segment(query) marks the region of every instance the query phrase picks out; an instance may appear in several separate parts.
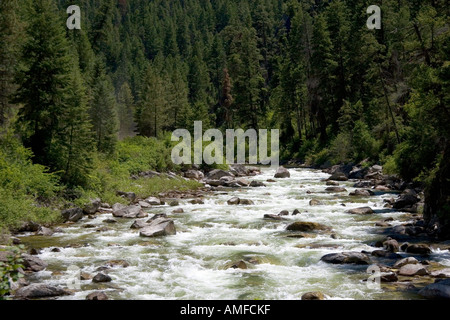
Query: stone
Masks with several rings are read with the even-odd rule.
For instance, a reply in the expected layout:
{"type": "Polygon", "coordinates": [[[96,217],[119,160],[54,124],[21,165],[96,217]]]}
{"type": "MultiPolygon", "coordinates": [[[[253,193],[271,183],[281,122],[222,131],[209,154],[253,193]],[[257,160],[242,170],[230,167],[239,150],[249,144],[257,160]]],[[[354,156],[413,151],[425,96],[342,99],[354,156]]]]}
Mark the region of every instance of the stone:
{"type": "Polygon", "coordinates": [[[83,213],[86,214],[94,214],[97,212],[101,205],[101,200],[98,198],[94,198],[96,199],[91,199],[89,203],[85,204],[83,208],[83,213]]]}
{"type": "Polygon", "coordinates": [[[193,199],[189,201],[189,203],[194,204],[204,204],[204,201],[201,199],[193,199]]]}
{"type": "Polygon", "coordinates": [[[61,213],[62,217],[63,217],[64,221],[76,222],[83,218],[83,211],[81,208],[75,207],[77,208],[72,208],[63,210],[61,213]]]}
{"type": "Polygon", "coordinates": [[[398,281],[398,277],[396,273],[395,272],[391,272],[389,273],[381,274],[380,277],[380,281],[383,282],[396,282],[398,281]]]}
{"type": "Polygon", "coordinates": [[[131,226],[129,227],[132,229],[139,229],[143,228],[148,225],[148,223],[142,220],[135,220],[131,226]]]}
{"type": "Polygon", "coordinates": [[[219,169],[214,169],[212,170],[206,174],[206,178],[210,180],[218,180],[223,177],[225,176],[229,176],[234,177],[234,176],[231,172],[219,169]]]}
{"type": "Polygon", "coordinates": [[[247,179],[243,178],[239,178],[235,180],[238,185],[243,186],[245,187],[250,185],[250,183],[247,179]]]}
{"type": "Polygon", "coordinates": [[[92,282],[97,283],[111,282],[112,280],[112,278],[108,275],[104,273],[101,272],[99,273],[93,277],[92,282]]]}
{"type": "Polygon", "coordinates": [[[309,205],[312,206],[323,205],[323,202],[317,199],[312,199],[309,201],[309,205]]]}
{"type": "Polygon", "coordinates": [[[165,218],[158,218],[154,220],[147,226],[146,226],[140,230],[140,236],[145,237],[155,237],[160,236],[175,235],[176,233],[176,229],[173,221],[169,219],[165,218]]]}
{"type": "Polygon", "coordinates": [[[44,270],[48,265],[46,262],[35,256],[26,254],[22,256],[23,261],[22,263],[25,269],[26,270],[35,272],[44,270]]]}
{"type": "Polygon", "coordinates": [[[169,202],[169,206],[178,206],[179,205],[179,201],[177,200],[172,200],[169,202]]]}
{"type": "Polygon", "coordinates": [[[265,214],[264,217],[264,219],[279,220],[286,220],[286,219],[278,215],[272,214],[265,214]]]}
{"type": "Polygon", "coordinates": [[[324,300],[325,298],[324,294],[320,292],[307,292],[301,296],[301,300],[324,300]]]}
{"type": "Polygon", "coordinates": [[[184,212],[183,208],[176,208],[178,209],[174,209],[172,212],[172,213],[177,214],[184,213],[184,212]]]}
{"type": "Polygon", "coordinates": [[[329,186],[339,186],[339,182],[335,181],[333,181],[329,180],[331,181],[326,181],[326,185],[329,186]]]}
{"type": "Polygon", "coordinates": [[[349,193],[349,196],[371,196],[375,194],[371,191],[366,189],[358,189],[354,191],[349,193]]]}
{"type": "Polygon", "coordinates": [[[144,201],[138,201],[137,205],[138,204],[141,208],[146,208],[146,209],[151,207],[151,206],[148,202],[144,201]]]}
{"type": "Polygon", "coordinates": [[[109,218],[102,221],[105,223],[109,223],[110,224],[117,223],[117,220],[109,218]]]}
{"type": "Polygon", "coordinates": [[[160,199],[156,197],[149,197],[144,200],[144,201],[150,204],[151,205],[160,205],[162,204],[160,199]]]}
{"type": "Polygon", "coordinates": [[[399,250],[399,243],[394,239],[390,239],[383,242],[383,247],[389,252],[398,252],[399,250]]]}
{"type": "Polygon", "coordinates": [[[230,172],[234,174],[234,176],[245,176],[249,175],[249,170],[242,164],[234,164],[230,166],[230,172]]]}
{"type": "Polygon", "coordinates": [[[397,261],[395,263],[393,266],[393,268],[398,269],[404,266],[404,265],[411,264],[417,264],[421,263],[415,258],[413,257],[406,257],[408,258],[404,258],[397,261]]]}
{"type": "Polygon", "coordinates": [[[267,179],[266,182],[273,183],[277,181],[273,179],[267,179]]]}
{"type": "Polygon", "coordinates": [[[289,215],[289,211],[287,210],[282,210],[278,215],[280,216],[289,215]]]}
{"type": "Polygon", "coordinates": [[[298,209],[294,209],[293,213],[292,214],[292,215],[296,215],[301,213],[298,209]]]}
{"type": "Polygon", "coordinates": [[[125,260],[110,260],[105,263],[106,268],[107,267],[112,267],[110,268],[119,267],[125,268],[127,267],[131,264],[125,260]]]}
{"type": "Polygon", "coordinates": [[[398,274],[404,276],[421,276],[426,275],[429,273],[428,272],[424,266],[420,264],[406,264],[399,269],[398,274]]]}
{"type": "Polygon", "coordinates": [[[19,288],[15,293],[15,297],[19,298],[28,299],[44,298],[51,297],[67,295],[71,295],[70,292],[62,288],[45,284],[39,283],[35,283],[24,287],[19,288]]]}
{"type": "Polygon", "coordinates": [[[107,295],[102,291],[96,291],[91,293],[86,296],[86,300],[107,300],[109,299],[107,295]]]}
{"type": "Polygon", "coordinates": [[[194,169],[190,169],[184,173],[184,177],[189,178],[187,179],[201,180],[205,177],[204,176],[203,172],[194,169]]]}
{"type": "Polygon", "coordinates": [[[54,253],[58,252],[61,252],[61,249],[56,247],[54,248],[53,249],[52,247],[51,252],[56,252],[54,253]]]}
{"type": "Polygon", "coordinates": [[[250,187],[264,187],[266,186],[263,182],[255,180],[253,180],[252,182],[251,180],[250,187]]]}
{"type": "Polygon", "coordinates": [[[348,179],[346,175],[344,173],[340,172],[336,172],[332,174],[328,179],[328,180],[339,181],[347,181],[348,179]]]}
{"type": "Polygon", "coordinates": [[[370,264],[370,258],[366,254],[358,252],[342,252],[340,253],[333,253],[322,256],[320,260],[326,262],[326,263],[339,264],[351,264],[366,265],[370,264]]]}
{"type": "Polygon", "coordinates": [[[344,212],[354,214],[372,214],[375,212],[369,207],[360,207],[358,208],[350,209],[344,212]]]}
{"type": "Polygon", "coordinates": [[[375,226],[384,227],[388,227],[392,225],[384,221],[379,221],[375,223],[375,226]]]}
{"type": "Polygon", "coordinates": [[[274,178],[290,178],[290,174],[289,170],[281,166],[277,169],[277,170],[274,176],[274,178]]]}
{"type": "Polygon", "coordinates": [[[252,200],[246,199],[239,199],[239,205],[254,205],[254,202],[252,200]]]}
{"type": "Polygon", "coordinates": [[[86,272],[81,272],[80,275],[80,280],[83,281],[91,280],[93,278],[92,275],[86,272]]]}
{"type": "Polygon", "coordinates": [[[409,253],[415,254],[426,255],[430,254],[432,252],[429,246],[425,244],[411,244],[413,245],[409,245],[406,249],[406,252],[409,253]]]}
{"type": "Polygon", "coordinates": [[[136,199],[136,194],[133,192],[129,192],[117,191],[116,194],[117,195],[123,198],[128,199],[132,204],[136,199]]]}
{"type": "Polygon", "coordinates": [[[227,269],[231,268],[236,269],[247,269],[247,263],[243,260],[239,260],[241,261],[234,262],[229,265],[226,267],[227,269]]]}
{"type": "Polygon", "coordinates": [[[441,280],[432,284],[428,285],[419,291],[419,294],[427,298],[434,299],[450,299],[450,279],[444,279],[446,280],[441,280]]]}
{"type": "Polygon", "coordinates": [[[290,224],[286,227],[286,230],[293,231],[299,231],[306,232],[320,230],[331,230],[331,228],[322,224],[314,222],[297,221],[290,224]]]}
{"type": "Polygon", "coordinates": [[[40,226],[37,232],[36,231],[36,235],[47,236],[52,236],[54,233],[52,229],[44,227],[45,226],[40,226]]]}
{"type": "Polygon", "coordinates": [[[325,191],[330,192],[338,192],[336,193],[342,192],[346,192],[347,190],[345,188],[341,187],[327,187],[325,190],[325,191]]]}
{"type": "Polygon", "coordinates": [[[115,217],[130,218],[134,218],[141,217],[145,216],[145,213],[139,205],[130,205],[132,206],[123,207],[122,209],[116,210],[113,209],[113,216],[115,217]]]}
{"type": "Polygon", "coordinates": [[[450,268],[443,268],[445,269],[438,270],[431,272],[431,276],[435,278],[450,278],[450,268]]]}
{"type": "Polygon", "coordinates": [[[381,257],[388,259],[396,259],[401,258],[401,256],[395,253],[384,250],[375,250],[371,252],[371,254],[372,256],[381,257]]]}

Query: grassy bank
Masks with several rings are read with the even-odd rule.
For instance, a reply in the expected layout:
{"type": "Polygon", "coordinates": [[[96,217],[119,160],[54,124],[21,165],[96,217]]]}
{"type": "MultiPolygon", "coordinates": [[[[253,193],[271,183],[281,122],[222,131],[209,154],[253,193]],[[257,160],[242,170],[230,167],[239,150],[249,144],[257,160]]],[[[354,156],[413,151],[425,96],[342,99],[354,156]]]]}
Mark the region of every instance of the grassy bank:
{"type": "Polygon", "coordinates": [[[181,178],[168,178],[164,175],[150,178],[140,177],[134,180],[130,177],[144,171],[154,170],[159,172],[176,171],[180,169],[171,162],[170,155],[171,146],[170,141],[139,137],[129,138],[119,142],[113,154],[96,154],[90,173],[88,183],[84,186],[70,186],[61,184],[57,174],[48,172],[45,167],[32,162],[32,153],[27,149],[13,136],[5,136],[0,139],[0,230],[3,235],[7,234],[9,230],[17,228],[26,221],[32,221],[42,224],[51,224],[61,222],[60,209],[74,205],[81,206],[93,198],[99,198],[104,202],[112,204],[119,202],[126,203],[126,200],[116,195],[116,191],[134,192],[139,197],[145,197],[172,190],[185,190],[198,188],[200,184],[195,181],[187,181],[181,178]]]}

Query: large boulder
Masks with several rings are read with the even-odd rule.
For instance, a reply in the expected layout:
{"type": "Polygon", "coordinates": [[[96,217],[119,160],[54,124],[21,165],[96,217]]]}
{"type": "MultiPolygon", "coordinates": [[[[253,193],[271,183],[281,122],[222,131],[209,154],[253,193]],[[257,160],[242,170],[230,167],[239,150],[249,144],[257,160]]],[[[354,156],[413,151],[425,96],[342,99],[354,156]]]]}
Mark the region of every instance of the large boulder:
{"type": "Polygon", "coordinates": [[[353,167],[353,169],[349,172],[348,177],[350,179],[363,179],[368,172],[369,172],[369,168],[365,167],[366,168],[357,167],[353,167]]]}
{"type": "Polygon", "coordinates": [[[407,246],[405,251],[408,253],[424,255],[427,255],[431,253],[432,252],[429,246],[425,244],[414,244],[407,246]]]}
{"type": "Polygon", "coordinates": [[[48,265],[46,262],[35,256],[26,254],[22,256],[23,261],[23,265],[25,269],[26,270],[35,272],[44,270],[48,265]]]}
{"type": "Polygon", "coordinates": [[[128,192],[118,191],[115,193],[119,196],[129,200],[131,204],[132,203],[136,200],[136,194],[133,192],[128,192]]]}
{"type": "Polygon", "coordinates": [[[394,209],[401,209],[405,208],[410,207],[420,201],[420,199],[416,196],[412,194],[402,194],[392,205],[394,209]]]}
{"type": "Polygon", "coordinates": [[[434,299],[450,299],[450,279],[444,279],[446,280],[441,280],[432,284],[428,285],[419,291],[419,294],[427,298],[434,299]]]}
{"type": "Polygon", "coordinates": [[[263,182],[255,180],[253,180],[252,182],[251,180],[250,187],[264,187],[266,186],[263,182]]]}
{"type": "Polygon", "coordinates": [[[398,272],[399,275],[406,276],[420,276],[427,275],[428,273],[427,269],[422,265],[420,264],[407,264],[403,266],[402,266],[398,272]]]}
{"type": "Polygon", "coordinates": [[[330,186],[332,187],[327,187],[325,190],[325,191],[330,192],[338,192],[336,193],[342,192],[346,192],[347,190],[345,188],[336,186],[330,186]]]}
{"type": "Polygon", "coordinates": [[[374,195],[374,192],[370,191],[372,190],[362,189],[357,189],[352,192],[349,193],[349,196],[370,196],[374,195]]]}
{"type": "Polygon", "coordinates": [[[52,229],[42,226],[41,225],[36,233],[36,235],[47,236],[51,236],[55,233],[54,232],[52,229]]]}
{"type": "Polygon", "coordinates": [[[363,253],[357,252],[342,252],[340,253],[333,253],[322,256],[320,260],[326,262],[326,263],[339,264],[350,264],[367,265],[371,263],[369,256],[363,253]]]}
{"type": "Polygon", "coordinates": [[[314,222],[297,221],[290,224],[286,227],[286,230],[293,231],[299,231],[306,232],[320,230],[331,230],[331,228],[322,224],[314,222]]]}
{"type": "Polygon", "coordinates": [[[90,202],[84,205],[83,210],[84,214],[94,214],[97,212],[101,205],[101,200],[98,198],[94,199],[91,199],[90,202]]]}
{"type": "Polygon", "coordinates": [[[399,250],[399,243],[394,239],[390,239],[383,242],[383,247],[389,252],[398,252],[399,250]]]}
{"type": "Polygon", "coordinates": [[[133,205],[131,206],[127,206],[122,208],[118,210],[114,210],[114,207],[113,210],[113,215],[114,217],[133,218],[139,218],[144,217],[147,215],[146,214],[139,205],[133,205]]]}
{"type": "Polygon", "coordinates": [[[219,169],[214,169],[212,170],[206,174],[206,178],[209,180],[218,180],[223,177],[225,176],[229,176],[233,177],[234,176],[231,172],[219,169]]]}
{"type": "Polygon", "coordinates": [[[347,213],[354,214],[372,214],[375,212],[369,207],[358,207],[360,208],[355,208],[344,211],[347,213]]]}
{"type": "Polygon", "coordinates": [[[234,174],[234,176],[239,176],[241,177],[250,175],[249,174],[249,170],[242,164],[234,164],[230,166],[230,172],[234,174]]]}
{"type": "Polygon", "coordinates": [[[281,166],[281,167],[278,168],[274,176],[274,178],[290,178],[290,174],[289,170],[281,166]]]}
{"type": "Polygon", "coordinates": [[[16,298],[28,299],[43,298],[59,296],[68,295],[73,294],[62,288],[45,284],[40,283],[36,283],[23,287],[19,288],[15,293],[16,298]]]}
{"type": "Polygon", "coordinates": [[[173,220],[172,220],[165,218],[158,218],[156,219],[151,221],[148,226],[146,226],[140,230],[140,236],[145,237],[155,237],[160,236],[175,235],[176,233],[176,229],[173,220]]]}
{"type": "Polygon", "coordinates": [[[184,174],[185,177],[190,179],[201,180],[205,177],[204,176],[203,172],[193,169],[187,170],[184,174]]]}
{"type": "Polygon", "coordinates": [[[395,263],[393,266],[393,268],[398,269],[404,266],[404,265],[411,264],[420,264],[420,263],[416,258],[412,257],[408,257],[397,261],[395,263]]]}
{"type": "Polygon", "coordinates": [[[108,275],[104,273],[101,272],[99,273],[93,277],[92,282],[97,283],[111,282],[112,280],[112,278],[108,275]]]}
{"type": "Polygon", "coordinates": [[[348,179],[348,177],[342,172],[336,172],[332,174],[328,179],[328,180],[339,181],[347,181],[348,179]]]}
{"type": "Polygon", "coordinates": [[[149,197],[144,200],[144,201],[152,205],[161,205],[162,203],[160,199],[156,197],[149,197]]]}
{"type": "Polygon", "coordinates": [[[66,221],[76,222],[83,218],[83,211],[81,208],[75,207],[77,208],[72,208],[63,210],[61,213],[62,216],[65,222],[66,221]]]}

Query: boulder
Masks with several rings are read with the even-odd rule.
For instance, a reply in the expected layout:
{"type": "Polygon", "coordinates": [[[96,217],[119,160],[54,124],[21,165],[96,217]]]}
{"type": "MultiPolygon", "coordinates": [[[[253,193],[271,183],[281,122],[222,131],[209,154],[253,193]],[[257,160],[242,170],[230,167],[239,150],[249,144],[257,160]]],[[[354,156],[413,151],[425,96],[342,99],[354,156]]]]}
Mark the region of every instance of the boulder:
{"type": "Polygon", "coordinates": [[[102,221],[105,223],[109,223],[110,224],[117,223],[117,220],[109,218],[102,221]]]}
{"type": "Polygon", "coordinates": [[[172,213],[177,214],[184,213],[184,212],[183,208],[176,208],[178,209],[174,209],[172,212],[172,213]]]}
{"type": "Polygon", "coordinates": [[[135,220],[131,226],[129,227],[132,229],[140,229],[148,225],[145,221],[141,220],[135,220]]]}
{"type": "Polygon", "coordinates": [[[35,256],[26,254],[22,256],[24,269],[28,271],[32,271],[35,272],[44,270],[48,265],[46,262],[35,256]]]}
{"type": "Polygon", "coordinates": [[[266,186],[263,182],[255,180],[253,180],[252,182],[251,180],[250,187],[264,187],[266,186]]]}
{"type": "Polygon", "coordinates": [[[383,242],[383,247],[389,252],[398,252],[399,250],[399,243],[394,239],[390,239],[383,242]]]}
{"type": "Polygon", "coordinates": [[[359,181],[352,186],[355,188],[366,188],[371,187],[375,184],[374,183],[373,181],[359,181]]]}
{"type": "Polygon", "coordinates": [[[289,211],[287,210],[282,210],[278,215],[280,216],[289,215],[289,211]]]}
{"type": "Polygon", "coordinates": [[[176,231],[175,226],[173,220],[172,220],[165,218],[158,218],[152,221],[151,221],[149,225],[144,227],[140,231],[140,236],[145,237],[155,237],[160,236],[175,235],[176,231]]]}
{"type": "Polygon", "coordinates": [[[301,213],[298,209],[294,209],[293,213],[292,214],[292,215],[296,215],[301,213]]]}
{"type": "Polygon", "coordinates": [[[62,217],[63,217],[64,221],[76,222],[83,218],[83,211],[81,208],[75,207],[77,208],[72,208],[63,210],[61,213],[62,217]]]}
{"type": "Polygon", "coordinates": [[[264,217],[264,219],[279,220],[286,220],[286,219],[280,216],[281,215],[269,214],[265,214],[264,217]]]}
{"type": "Polygon", "coordinates": [[[145,213],[139,205],[134,205],[125,207],[115,211],[113,207],[113,215],[114,217],[131,218],[145,217],[146,215],[145,213]]]}
{"type": "Polygon", "coordinates": [[[405,251],[408,253],[424,255],[427,255],[431,253],[432,252],[429,246],[425,244],[414,244],[407,246],[407,247],[405,251]]]}
{"type": "Polygon", "coordinates": [[[371,254],[372,256],[381,257],[388,259],[396,259],[401,258],[401,256],[395,253],[387,251],[388,250],[375,250],[371,252],[371,254]]]}
{"type": "Polygon", "coordinates": [[[398,209],[402,209],[406,207],[411,206],[415,204],[421,200],[416,196],[411,194],[402,194],[393,204],[393,208],[398,209]]]}
{"type": "Polygon", "coordinates": [[[36,235],[47,236],[52,236],[54,233],[52,229],[42,226],[41,225],[36,233],[36,235]]]}
{"type": "Polygon", "coordinates": [[[93,277],[92,282],[97,283],[111,282],[112,280],[112,278],[108,275],[104,273],[101,272],[99,273],[93,277]]]}
{"type": "Polygon", "coordinates": [[[118,191],[117,190],[116,195],[129,200],[131,204],[132,203],[136,200],[136,194],[133,192],[128,192],[118,191]]]}
{"type": "Polygon", "coordinates": [[[345,192],[348,190],[344,189],[346,188],[333,186],[332,187],[328,187],[324,190],[326,191],[329,192],[345,192]]]}
{"type": "Polygon", "coordinates": [[[331,228],[322,224],[314,222],[297,221],[290,224],[286,227],[286,230],[293,231],[301,231],[306,232],[320,230],[331,230],[331,228]]]}
{"type": "Polygon", "coordinates": [[[246,187],[244,186],[249,186],[250,184],[250,183],[247,179],[243,178],[239,178],[235,180],[238,185],[242,186],[246,187]]]}
{"type": "Polygon", "coordinates": [[[86,214],[94,214],[97,212],[101,205],[101,200],[98,198],[94,199],[91,199],[89,203],[85,204],[83,208],[83,213],[86,214]]]}
{"type": "Polygon", "coordinates": [[[150,208],[151,206],[148,202],[144,201],[138,201],[137,205],[138,204],[142,208],[147,209],[145,208],[150,208]]]}
{"type": "Polygon", "coordinates": [[[396,282],[398,281],[398,277],[396,273],[394,272],[388,272],[390,273],[385,273],[380,275],[380,281],[385,283],[386,282],[396,282]]]}
{"type": "Polygon", "coordinates": [[[226,266],[226,269],[232,268],[235,269],[247,269],[247,263],[243,260],[239,260],[241,261],[234,262],[226,266]]]}
{"type": "Polygon", "coordinates": [[[309,201],[309,205],[312,206],[323,205],[323,202],[317,199],[312,199],[309,201]]]}
{"type": "Polygon", "coordinates": [[[254,205],[254,202],[252,200],[248,199],[240,199],[239,201],[239,205],[254,205]]]}
{"type": "Polygon", "coordinates": [[[149,197],[144,200],[144,201],[152,205],[160,205],[162,204],[160,199],[156,197],[149,197]]]}
{"type": "Polygon", "coordinates": [[[332,174],[328,179],[328,180],[339,181],[347,181],[348,179],[346,175],[344,173],[340,172],[336,172],[332,174]]]}
{"type": "Polygon", "coordinates": [[[179,205],[179,201],[177,200],[172,200],[169,202],[169,206],[178,206],[179,205]]]}
{"type": "Polygon", "coordinates": [[[420,264],[420,263],[416,258],[412,257],[406,257],[408,258],[404,258],[397,261],[395,263],[393,266],[393,268],[398,269],[404,266],[404,265],[411,264],[420,264]]]}
{"type": "Polygon", "coordinates": [[[242,164],[234,164],[230,166],[230,172],[236,176],[248,176],[249,174],[249,170],[242,164]]]}
{"type": "Polygon", "coordinates": [[[188,178],[189,179],[201,180],[205,177],[204,176],[203,172],[194,169],[190,169],[184,173],[184,177],[188,178]]]}
{"type": "Polygon", "coordinates": [[[324,300],[325,298],[324,294],[320,292],[307,292],[301,296],[301,300],[324,300]]]}
{"type": "Polygon", "coordinates": [[[119,267],[125,268],[128,267],[130,264],[125,260],[110,260],[105,263],[106,268],[107,267],[112,267],[110,268],[119,267]]]}
{"type": "Polygon", "coordinates": [[[450,278],[450,268],[443,268],[445,269],[438,270],[431,272],[431,276],[437,278],[450,278]]]}
{"type": "Polygon", "coordinates": [[[446,280],[441,280],[432,284],[428,285],[419,291],[419,294],[427,298],[434,299],[450,299],[450,279],[444,279],[446,280]]]}
{"type": "Polygon", "coordinates": [[[86,300],[107,300],[109,299],[105,292],[101,291],[96,291],[91,293],[86,296],[86,300]]]}
{"type": "Polygon", "coordinates": [[[25,299],[30,299],[43,298],[59,296],[67,295],[71,295],[70,292],[62,288],[45,284],[40,283],[36,283],[23,287],[19,288],[15,293],[15,297],[25,299]]]}
{"type": "Polygon", "coordinates": [[[366,189],[358,189],[354,191],[349,193],[349,196],[371,196],[375,194],[371,191],[366,189]]]}
{"type": "Polygon", "coordinates": [[[326,185],[329,186],[338,186],[340,185],[339,182],[335,181],[328,180],[330,181],[326,181],[326,185]]]}
{"type": "Polygon", "coordinates": [[[353,167],[353,168],[349,173],[348,178],[351,179],[363,179],[365,176],[369,171],[369,169],[367,168],[353,167]]]}
{"type": "Polygon", "coordinates": [[[398,272],[399,275],[406,276],[421,276],[426,275],[429,273],[428,272],[424,266],[420,264],[407,264],[403,266],[402,266],[398,272]]]}
{"type": "Polygon", "coordinates": [[[369,265],[370,263],[370,258],[366,254],[358,252],[342,252],[340,253],[333,253],[322,256],[320,260],[326,262],[326,263],[339,264],[348,264],[369,265]]]}
{"type": "Polygon", "coordinates": [[[350,209],[344,212],[354,214],[372,214],[375,212],[369,207],[360,207],[358,208],[350,209]]]}
{"type": "Polygon", "coordinates": [[[228,205],[252,205],[255,203],[251,200],[247,199],[241,199],[237,197],[230,198],[227,202],[228,205]]]}
{"type": "Polygon", "coordinates": [[[223,177],[225,176],[229,176],[233,177],[234,176],[231,172],[219,169],[214,169],[212,170],[206,174],[206,178],[210,180],[218,180],[223,177]]]}
{"type": "Polygon", "coordinates": [[[274,178],[290,178],[290,174],[289,170],[281,166],[281,167],[278,168],[274,176],[274,178]]]}

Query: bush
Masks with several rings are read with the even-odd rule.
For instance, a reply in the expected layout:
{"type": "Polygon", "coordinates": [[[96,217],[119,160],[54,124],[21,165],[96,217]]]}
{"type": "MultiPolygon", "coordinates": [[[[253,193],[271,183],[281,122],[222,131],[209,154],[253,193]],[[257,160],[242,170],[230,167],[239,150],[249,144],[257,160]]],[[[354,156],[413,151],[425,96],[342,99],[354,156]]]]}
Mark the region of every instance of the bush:
{"type": "Polygon", "coordinates": [[[330,151],[331,161],[333,164],[348,163],[351,159],[353,151],[352,144],[352,138],[350,134],[345,132],[342,132],[333,140],[330,146],[330,151]]]}

